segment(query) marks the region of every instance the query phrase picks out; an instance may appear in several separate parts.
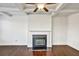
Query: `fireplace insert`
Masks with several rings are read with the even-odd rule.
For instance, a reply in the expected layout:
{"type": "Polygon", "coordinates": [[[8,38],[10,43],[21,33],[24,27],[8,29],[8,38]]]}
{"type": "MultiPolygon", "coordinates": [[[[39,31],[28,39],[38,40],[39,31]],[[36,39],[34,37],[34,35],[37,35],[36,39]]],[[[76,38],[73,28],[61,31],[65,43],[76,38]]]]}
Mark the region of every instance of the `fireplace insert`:
{"type": "Polygon", "coordinates": [[[47,49],[47,35],[32,35],[33,37],[33,49],[47,49]]]}

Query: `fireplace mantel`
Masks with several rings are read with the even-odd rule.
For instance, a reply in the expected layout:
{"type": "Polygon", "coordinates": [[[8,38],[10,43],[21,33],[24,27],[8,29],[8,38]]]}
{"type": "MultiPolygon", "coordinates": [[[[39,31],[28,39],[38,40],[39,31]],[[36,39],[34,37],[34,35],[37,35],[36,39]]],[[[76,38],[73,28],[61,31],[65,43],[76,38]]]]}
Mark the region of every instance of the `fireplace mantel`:
{"type": "Polygon", "coordinates": [[[51,31],[30,31],[29,34],[28,47],[33,47],[32,43],[33,45],[33,40],[32,37],[33,39],[32,35],[47,35],[47,47],[52,47],[51,41],[52,43],[51,36],[51,31]]]}
{"type": "Polygon", "coordinates": [[[52,32],[50,31],[46,31],[48,30],[44,31],[40,31],[36,30],[35,31],[33,30],[29,32],[52,32]]]}

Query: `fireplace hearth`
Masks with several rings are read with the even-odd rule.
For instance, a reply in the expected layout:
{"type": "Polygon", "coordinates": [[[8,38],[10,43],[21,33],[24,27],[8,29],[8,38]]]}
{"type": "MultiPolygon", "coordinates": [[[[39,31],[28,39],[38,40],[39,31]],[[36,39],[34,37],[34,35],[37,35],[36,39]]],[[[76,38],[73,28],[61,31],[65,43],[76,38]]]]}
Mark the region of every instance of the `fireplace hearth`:
{"type": "Polygon", "coordinates": [[[33,49],[47,49],[47,35],[32,35],[33,39],[32,37],[33,41],[33,49]]]}

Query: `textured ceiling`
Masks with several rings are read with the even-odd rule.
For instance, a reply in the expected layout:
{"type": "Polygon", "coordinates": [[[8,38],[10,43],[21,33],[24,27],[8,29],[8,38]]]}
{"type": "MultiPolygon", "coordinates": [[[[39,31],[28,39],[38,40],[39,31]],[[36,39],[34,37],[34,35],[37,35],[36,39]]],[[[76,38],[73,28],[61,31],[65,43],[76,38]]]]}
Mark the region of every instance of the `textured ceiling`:
{"type": "Polygon", "coordinates": [[[60,5],[59,7],[60,3],[54,4],[50,4],[45,6],[48,8],[49,12],[45,12],[44,10],[38,10],[37,12],[33,12],[33,11],[36,7],[35,4],[31,4],[17,3],[0,3],[0,14],[2,14],[4,13],[2,12],[6,12],[3,14],[5,14],[8,15],[10,14],[15,15],[20,15],[33,14],[50,14],[54,13],[63,14],[68,14],[72,13],[79,12],[78,9],[79,11],[79,3],[64,3],[61,7],[60,5]],[[24,8],[26,9],[23,9],[24,8]]]}

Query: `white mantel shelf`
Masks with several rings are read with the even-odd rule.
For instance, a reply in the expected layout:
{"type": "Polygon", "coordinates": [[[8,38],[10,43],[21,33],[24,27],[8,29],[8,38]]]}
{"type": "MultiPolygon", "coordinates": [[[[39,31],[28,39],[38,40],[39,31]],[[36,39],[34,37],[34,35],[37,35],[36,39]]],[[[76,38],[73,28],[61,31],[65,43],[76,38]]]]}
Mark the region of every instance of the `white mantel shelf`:
{"type": "Polygon", "coordinates": [[[36,30],[38,31],[34,30],[36,31],[32,30],[34,31],[28,31],[31,32],[52,32],[50,31],[40,31],[36,30]]]}

